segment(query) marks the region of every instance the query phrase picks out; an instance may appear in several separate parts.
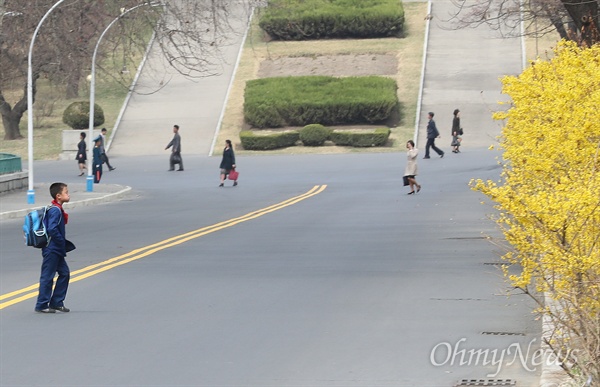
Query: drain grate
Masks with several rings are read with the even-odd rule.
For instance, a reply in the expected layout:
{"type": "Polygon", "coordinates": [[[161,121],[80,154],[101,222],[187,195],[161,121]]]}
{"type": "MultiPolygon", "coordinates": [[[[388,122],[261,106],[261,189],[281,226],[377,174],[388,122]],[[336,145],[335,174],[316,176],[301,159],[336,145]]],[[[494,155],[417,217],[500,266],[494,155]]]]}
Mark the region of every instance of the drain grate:
{"type": "Polygon", "coordinates": [[[450,240],[486,240],[491,238],[484,236],[477,236],[475,237],[448,237],[443,239],[450,240]]]}
{"type": "Polygon", "coordinates": [[[516,386],[516,381],[511,379],[464,379],[454,386],[456,387],[463,386],[516,386]]]}
{"type": "Polygon", "coordinates": [[[487,299],[473,298],[430,298],[430,300],[435,301],[487,301],[487,299]]]}
{"type": "Polygon", "coordinates": [[[487,262],[483,264],[485,265],[500,266],[506,266],[510,265],[509,263],[505,262],[487,262]]]}
{"type": "Polygon", "coordinates": [[[525,334],[524,333],[512,332],[506,332],[488,331],[484,331],[480,333],[483,335],[487,335],[502,336],[525,336],[525,334]]]}

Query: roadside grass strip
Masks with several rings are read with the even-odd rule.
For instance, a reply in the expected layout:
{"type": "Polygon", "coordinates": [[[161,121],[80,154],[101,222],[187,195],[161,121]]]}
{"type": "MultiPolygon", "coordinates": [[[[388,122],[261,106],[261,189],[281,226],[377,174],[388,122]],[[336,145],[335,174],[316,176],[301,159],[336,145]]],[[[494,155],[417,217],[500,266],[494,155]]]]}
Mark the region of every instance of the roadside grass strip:
{"type": "MultiPolygon", "coordinates": [[[[203,236],[262,216],[295,204],[323,192],[328,185],[316,185],[310,190],[303,194],[291,198],[281,202],[249,213],[245,215],[218,223],[163,240],[157,243],[133,250],[125,254],[71,272],[70,284],[88,278],[119,266],[138,260],[163,250],[203,236]]],[[[0,296],[0,310],[23,301],[36,297],[38,293],[39,283],[26,287],[0,296]]]]}

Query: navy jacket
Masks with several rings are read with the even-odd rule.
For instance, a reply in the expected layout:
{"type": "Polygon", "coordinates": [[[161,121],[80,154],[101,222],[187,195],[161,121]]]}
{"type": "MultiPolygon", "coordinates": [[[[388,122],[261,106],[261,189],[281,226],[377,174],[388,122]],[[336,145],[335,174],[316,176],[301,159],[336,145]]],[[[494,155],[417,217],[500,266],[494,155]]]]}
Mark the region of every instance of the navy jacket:
{"type": "Polygon", "coordinates": [[[45,218],[47,233],[51,238],[47,247],[42,248],[42,254],[45,256],[52,253],[65,257],[67,252],[66,246],[65,229],[65,225],[61,210],[58,207],[52,206],[48,210],[45,218]]]}
{"type": "Polygon", "coordinates": [[[433,119],[430,119],[427,126],[427,138],[430,139],[434,139],[438,137],[439,136],[439,132],[433,119]]]}

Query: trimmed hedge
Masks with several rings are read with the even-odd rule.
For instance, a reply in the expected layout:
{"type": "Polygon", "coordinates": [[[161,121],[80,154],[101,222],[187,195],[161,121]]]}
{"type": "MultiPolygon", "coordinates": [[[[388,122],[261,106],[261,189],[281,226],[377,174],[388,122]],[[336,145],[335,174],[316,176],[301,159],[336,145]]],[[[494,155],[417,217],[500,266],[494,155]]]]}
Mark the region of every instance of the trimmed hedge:
{"type": "Polygon", "coordinates": [[[280,133],[264,135],[257,135],[250,131],[241,131],[240,136],[242,146],[247,150],[269,150],[287,147],[295,145],[298,140],[300,135],[298,131],[288,131],[280,133]]]}
{"type": "Polygon", "coordinates": [[[244,106],[244,116],[247,123],[256,128],[271,128],[287,126],[303,126],[316,123],[324,125],[369,124],[382,122],[393,116],[399,109],[396,81],[385,77],[373,76],[339,78],[326,76],[299,76],[295,77],[277,77],[251,80],[246,83],[244,106]]]}
{"type": "Polygon", "coordinates": [[[312,124],[304,127],[300,132],[300,139],[305,146],[322,146],[329,137],[332,131],[328,129],[322,125],[318,124],[312,124]]]}
{"type": "MultiPolygon", "coordinates": [[[[63,122],[73,129],[84,129],[89,128],[89,119],[90,103],[87,101],[80,101],[78,102],[74,102],[67,107],[63,113],[63,122]]],[[[105,121],[103,110],[98,104],[94,104],[94,121],[93,123],[94,127],[102,125],[105,121]]]]}
{"type": "Polygon", "coordinates": [[[269,5],[260,15],[259,26],[274,39],[285,40],[302,40],[332,38],[372,38],[394,36],[402,36],[404,24],[404,10],[400,0],[305,0],[270,0],[269,5]]]}
{"type": "Polygon", "coordinates": [[[372,132],[355,132],[333,131],[330,135],[329,139],[337,145],[340,146],[367,147],[384,146],[388,141],[391,130],[388,128],[379,128],[372,132]]]}

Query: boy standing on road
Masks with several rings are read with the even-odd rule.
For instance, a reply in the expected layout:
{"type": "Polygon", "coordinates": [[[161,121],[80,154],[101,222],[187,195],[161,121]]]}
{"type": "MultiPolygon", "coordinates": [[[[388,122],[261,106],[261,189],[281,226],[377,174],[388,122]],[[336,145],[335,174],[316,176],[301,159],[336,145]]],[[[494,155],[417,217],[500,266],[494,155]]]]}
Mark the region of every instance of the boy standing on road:
{"type": "Polygon", "coordinates": [[[63,209],[62,205],[69,202],[70,197],[67,185],[65,183],[55,182],[50,187],[50,193],[53,199],[52,203],[46,214],[44,221],[48,235],[50,239],[47,246],[42,249],[42,255],[43,259],[40,278],[38,299],[35,308],[35,312],[49,314],[58,311],[65,313],[71,311],[63,305],[65,300],[70,277],[70,271],[65,259],[67,252],[74,250],[75,246],[70,241],[66,240],[65,226],[68,222],[68,215],[63,209]],[[54,277],[57,272],[58,276],[54,290],[52,288],[54,277]]]}

